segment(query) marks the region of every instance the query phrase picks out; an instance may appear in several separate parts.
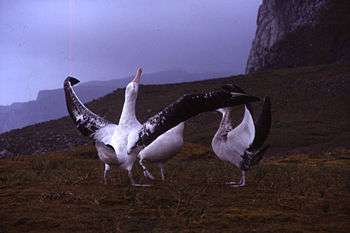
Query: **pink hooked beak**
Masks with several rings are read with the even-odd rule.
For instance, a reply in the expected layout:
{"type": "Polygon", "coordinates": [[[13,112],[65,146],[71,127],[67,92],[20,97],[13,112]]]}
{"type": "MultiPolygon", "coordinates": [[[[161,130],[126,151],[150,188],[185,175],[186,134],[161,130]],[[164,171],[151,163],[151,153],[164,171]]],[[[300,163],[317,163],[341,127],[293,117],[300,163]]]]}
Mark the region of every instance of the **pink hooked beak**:
{"type": "Polygon", "coordinates": [[[139,83],[140,82],[140,78],[142,73],[142,69],[140,68],[138,68],[134,79],[133,78],[132,82],[139,83]]]}

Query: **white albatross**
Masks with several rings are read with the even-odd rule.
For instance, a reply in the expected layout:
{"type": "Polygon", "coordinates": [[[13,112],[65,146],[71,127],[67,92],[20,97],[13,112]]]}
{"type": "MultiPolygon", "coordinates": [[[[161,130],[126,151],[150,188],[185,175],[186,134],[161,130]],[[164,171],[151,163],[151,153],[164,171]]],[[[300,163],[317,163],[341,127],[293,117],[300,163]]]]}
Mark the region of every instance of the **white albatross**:
{"type": "MultiPolygon", "coordinates": [[[[184,122],[182,122],[158,137],[150,144],[141,151],[140,152],[137,157],[139,158],[139,163],[142,167],[144,176],[154,180],[155,178],[147,168],[144,163],[145,160],[157,164],[160,169],[162,181],[165,179],[164,170],[164,166],[165,162],[177,154],[181,149],[183,145],[183,140],[184,122]]],[[[137,120],[135,108],[135,104],[128,101],[126,101],[130,98],[125,98],[125,100],[123,108],[121,121],[119,121],[119,125],[122,124],[131,124],[140,127],[141,123],[137,120]]],[[[137,86],[140,82],[141,73],[141,69],[137,69],[137,74],[135,78],[132,82],[135,82],[137,86]]],[[[132,88],[126,88],[125,96],[129,95],[127,93],[132,88]]],[[[106,165],[107,171],[110,171],[110,166],[106,165]]],[[[106,181],[106,171],[105,173],[105,183],[106,181]]],[[[138,91],[136,91],[136,96],[137,98],[138,91]]],[[[131,83],[128,85],[136,85],[131,83]]]]}
{"type": "Polygon", "coordinates": [[[126,150],[127,140],[127,132],[134,128],[141,127],[141,125],[136,118],[135,112],[135,108],[138,92],[139,84],[142,72],[142,70],[138,68],[134,79],[126,86],[124,103],[118,125],[110,123],[104,119],[99,117],[91,112],[86,108],[83,105],[76,96],[73,89],[70,86],[70,84],[74,85],[75,79],[73,78],[69,78],[69,82],[65,82],[65,86],[67,105],[70,114],[78,125],[78,129],[85,135],[90,135],[90,131],[94,132],[92,136],[95,141],[95,145],[98,156],[103,163],[104,161],[104,182],[107,183],[107,179],[112,165],[116,165],[121,168],[127,170],[132,184],[136,186],[141,184],[136,184],[132,176],[132,169],[135,161],[134,157],[128,156],[123,152],[126,150]],[[87,120],[90,115],[96,118],[84,126],[83,127],[80,120],[87,120]],[[112,146],[112,140],[119,141],[116,145],[112,146]],[[89,129],[92,129],[88,132],[84,132],[89,129]],[[98,124],[94,128],[93,124],[98,124]],[[118,131],[118,135],[114,133],[118,131]],[[103,125],[105,127],[99,127],[103,125]]]}
{"type": "MultiPolygon", "coordinates": [[[[125,97],[121,114],[118,125],[122,130],[119,132],[128,132],[128,130],[141,127],[140,122],[136,119],[135,108],[136,102],[138,95],[138,90],[142,73],[142,69],[138,68],[136,72],[135,78],[126,86],[125,91],[125,97]]],[[[107,183],[107,178],[109,174],[112,165],[115,160],[115,155],[114,150],[111,154],[106,151],[104,145],[96,142],[96,148],[98,152],[99,158],[105,163],[104,178],[105,183],[107,183]],[[111,163],[109,160],[105,161],[106,155],[114,159],[111,163]]],[[[133,178],[131,173],[135,159],[132,157],[127,156],[123,159],[119,156],[118,161],[126,161],[123,163],[118,163],[119,167],[127,170],[132,184],[136,186],[141,184],[136,184],[133,178]]],[[[109,146],[108,141],[113,139],[108,137],[112,137],[113,133],[107,133],[107,139],[101,141],[109,146]]],[[[96,137],[104,138],[104,136],[99,133],[101,131],[103,135],[103,130],[96,132],[96,137]]],[[[120,148],[120,146],[125,146],[125,143],[119,143],[118,145],[121,151],[125,150],[125,148],[120,148]]],[[[125,135],[121,134],[119,135],[124,138],[122,141],[126,139],[125,135]]],[[[117,153],[117,155],[124,155],[123,153],[117,153]]],[[[113,149],[115,148],[112,146],[113,149]]]]}
{"type": "MultiPolygon", "coordinates": [[[[261,160],[269,145],[263,146],[264,143],[268,136],[271,125],[271,106],[269,97],[265,97],[260,116],[255,123],[252,116],[252,108],[249,103],[245,105],[245,110],[243,118],[241,122],[237,127],[233,128],[231,116],[231,108],[221,108],[216,110],[222,114],[222,117],[219,128],[216,133],[212,141],[212,148],[215,154],[222,160],[230,163],[238,167],[241,172],[241,178],[239,182],[230,182],[226,183],[236,187],[240,187],[245,186],[246,182],[245,179],[246,171],[256,164],[261,160]]],[[[245,93],[242,89],[235,85],[227,85],[223,87],[227,90],[241,93],[245,93]]]]}
{"type": "MultiPolygon", "coordinates": [[[[142,150],[138,155],[139,163],[143,169],[144,176],[149,178],[154,179],[153,175],[149,171],[145,165],[144,160],[155,163],[159,166],[161,173],[162,180],[166,179],[165,178],[164,171],[164,163],[168,160],[174,156],[181,150],[183,143],[183,139],[184,121],[173,128],[161,135],[154,141],[142,150]]],[[[142,127],[136,116],[135,105],[134,101],[130,101],[129,93],[133,90],[136,94],[135,98],[137,98],[138,90],[131,87],[134,86],[139,85],[141,77],[142,70],[138,69],[134,80],[130,83],[128,85],[125,91],[125,100],[120,120],[118,125],[132,125],[138,127],[142,127]]],[[[105,167],[104,178],[106,184],[107,182],[107,176],[110,170],[110,165],[107,163],[105,163],[105,167]]]]}
{"type": "Polygon", "coordinates": [[[154,179],[154,177],[149,171],[145,165],[144,160],[157,164],[160,169],[161,174],[161,178],[163,181],[165,180],[164,167],[165,162],[175,156],[181,149],[183,145],[183,140],[184,122],[181,122],[180,124],[161,135],[154,141],[141,151],[138,155],[139,160],[139,164],[142,166],[144,175],[150,179],[154,179]]]}
{"type": "Polygon", "coordinates": [[[106,164],[105,169],[105,178],[107,175],[111,164],[115,164],[121,168],[127,170],[131,184],[135,186],[141,186],[134,181],[132,174],[132,169],[138,154],[158,137],[170,129],[192,117],[197,115],[203,112],[212,111],[219,108],[244,104],[260,100],[256,97],[240,93],[231,92],[226,90],[214,91],[199,94],[185,95],[173,103],[169,105],[142,124],[137,124],[137,120],[129,117],[135,114],[135,107],[137,96],[138,86],[137,84],[140,78],[141,70],[136,73],[135,81],[130,83],[126,88],[125,100],[122,115],[118,125],[111,122],[97,115],[84,106],[75,93],[72,87],[80,81],[72,77],[68,77],[64,82],[64,86],[67,108],[70,116],[78,129],[83,135],[88,136],[94,140],[98,153],[100,159],[106,164]]]}

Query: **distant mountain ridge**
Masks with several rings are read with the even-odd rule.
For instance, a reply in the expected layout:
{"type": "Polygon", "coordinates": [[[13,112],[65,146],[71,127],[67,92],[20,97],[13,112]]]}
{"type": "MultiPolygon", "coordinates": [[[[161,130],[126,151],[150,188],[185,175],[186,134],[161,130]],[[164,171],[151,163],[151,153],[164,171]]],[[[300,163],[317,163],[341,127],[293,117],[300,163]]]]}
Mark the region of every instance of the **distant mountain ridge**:
{"type": "MultiPolygon", "coordinates": [[[[38,123],[59,118],[67,115],[63,89],[55,89],[51,90],[41,90],[38,94],[37,99],[32,101],[18,103],[14,103],[8,106],[0,106],[0,133],[13,129],[19,128],[38,123]]],[[[88,102],[103,96],[125,86],[131,79],[129,78],[124,78],[122,79],[115,79],[104,81],[90,81],[81,83],[75,90],[83,102],[88,102]]],[[[177,70],[169,70],[171,71],[166,71],[144,74],[142,80],[142,84],[158,84],[173,83],[188,82],[216,77],[223,74],[208,73],[204,74],[196,73],[189,73],[185,71],[177,70]]]]}

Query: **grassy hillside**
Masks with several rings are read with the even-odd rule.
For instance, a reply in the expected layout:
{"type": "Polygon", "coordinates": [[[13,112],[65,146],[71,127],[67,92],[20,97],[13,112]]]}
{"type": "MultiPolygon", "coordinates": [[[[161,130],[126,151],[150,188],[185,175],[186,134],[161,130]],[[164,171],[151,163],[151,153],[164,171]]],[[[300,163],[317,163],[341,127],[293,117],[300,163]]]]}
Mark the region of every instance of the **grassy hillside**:
{"type": "MultiPolygon", "coordinates": [[[[7,148],[22,155],[0,160],[0,232],[211,232],[294,232],[350,232],[350,196],[349,192],[350,156],[349,98],[350,84],[350,67],[334,65],[281,70],[251,75],[173,85],[141,86],[137,107],[139,119],[145,119],[182,94],[218,88],[225,83],[234,82],[258,96],[270,95],[272,99],[273,126],[269,140],[272,146],[268,157],[248,173],[247,186],[243,188],[232,188],[223,183],[239,179],[238,170],[216,158],[208,146],[219,123],[219,115],[215,113],[204,114],[186,123],[185,136],[187,143],[179,154],[166,165],[166,182],[159,181],[159,172],[156,166],[149,164],[152,172],[158,179],[149,187],[131,187],[125,171],[112,167],[110,185],[104,185],[102,181],[103,165],[96,157],[96,152],[91,142],[79,135],[68,117],[12,131],[0,136],[1,148],[7,148]],[[49,150],[56,152],[41,153],[49,150]]],[[[118,120],[123,100],[123,90],[118,90],[89,104],[90,109],[111,120],[118,120]]],[[[152,182],[143,178],[141,169],[136,163],[134,175],[142,183],[152,182]]],[[[236,108],[237,121],[241,118],[242,109],[236,108]]]]}
{"type": "MultiPolygon", "coordinates": [[[[350,232],[350,197],[349,192],[350,150],[337,150],[330,153],[296,154],[263,160],[261,164],[248,173],[248,185],[243,188],[231,188],[223,183],[240,178],[237,170],[213,157],[205,147],[191,144],[184,147],[181,153],[166,165],[166,182],[155,181],[152,187],[142,188],[130,187],[126,172],[112,168],[111,174],[112,178],[110,185],[103,185],[102,180],[103,164],[92,157],[79,155],[94,155],[93,147],[81,147],[71,152],[58,152],[40,156],[26,156],[4,159],[0,162],[0,232],[113,232],[257,232],[261,233],[274,232],[350,232]]],[[[136,176],[144,181],[140,170],[136,169],[136,176]]],[[[153,173],[159,178],[159,170],[153,166],[153,173]]]]}
{"type": "MultiPolygon", "coordinates": [[[[158,111],[167,104],[175,100],[184,93],[194,93],[219,88],[222,84],[234,82],[241,86],[250,93],[262,97],[267,94],[272,100],[272,109],[273,123],[269,141],[272,145],[271,153],[276,153],[282,151],[301,151],[305,152],[319,150],[328,150],[339,147],[348,147],[350,139],[350,100],[349,96],[350,90],[350,66],[338,65],[320,66],[278,70],[242,76],[238,76],[188,83],[165,85],[149,85],[141,87],[137,105],[137,114],[140,120],[145,119],[158,111]]],[[[72,122],[68,117],[57,120],[51,121],[16,130],[0,135],[0,148],[5,148],[16,153],[23,154],[39,153],[51,150],[60,150],[90,142],[89,140],[79,135],[72,122]]],[[[187,123],[185,129],[185,141],[196,143],[208,146],[219,123],[219,113],[209,113],[198,116],[187,123]]],[[[87,105],[95,112],[115,122],[119,119],[120,113],[124,98],[124,89],[120,89],[87,105]]],[[[241,119],[243,111],[238,107],[235,112],[237,120],[241,119]]],[[[259,103],[254,106],[259,107],[259,103]]]]}

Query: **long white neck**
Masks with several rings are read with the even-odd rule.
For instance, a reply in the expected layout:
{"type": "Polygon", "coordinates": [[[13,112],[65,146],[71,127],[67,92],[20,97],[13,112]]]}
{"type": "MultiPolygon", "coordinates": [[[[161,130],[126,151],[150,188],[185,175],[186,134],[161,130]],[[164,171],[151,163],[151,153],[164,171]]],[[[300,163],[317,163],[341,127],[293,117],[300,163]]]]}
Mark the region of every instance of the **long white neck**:
{"type": "Polygon", "coordinates": [[[127,124],[126,125],[134,122],[137,121],[135,112],[136,98],[126,95],[121,115],[119,122],[119,125],[127,124]]]}

